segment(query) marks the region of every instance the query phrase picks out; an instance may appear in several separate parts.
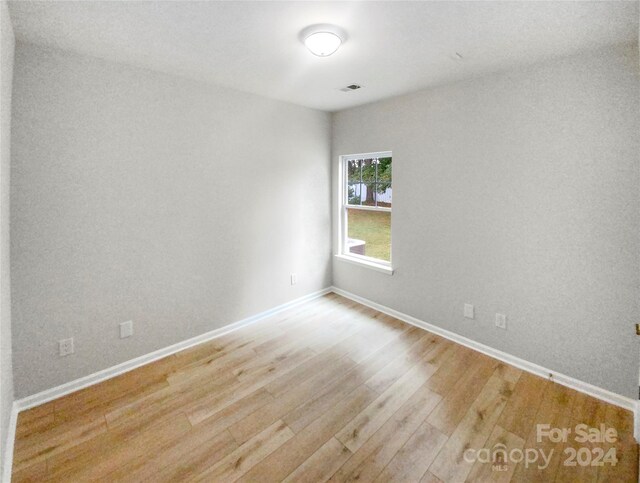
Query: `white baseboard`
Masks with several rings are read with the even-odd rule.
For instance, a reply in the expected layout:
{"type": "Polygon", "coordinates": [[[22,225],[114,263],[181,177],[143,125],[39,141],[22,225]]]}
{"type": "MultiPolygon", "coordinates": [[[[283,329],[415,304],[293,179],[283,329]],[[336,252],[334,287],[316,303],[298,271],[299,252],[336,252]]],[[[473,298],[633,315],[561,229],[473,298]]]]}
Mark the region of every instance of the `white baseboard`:
{"type": "Polygon", "coordinates": [[[189,339],[158,350],[105,369],[58,386],[15,401],[18,412],[32,408],[90,386],[94,385],[175,353],[222,336],[229,333],[258,322],[272,315],[322,296],[333,290],[329,287],[296,299],[247,318],[189,339]]]}
{"type": "Polygon", "coordinates": [[[18,412],[18,406],[15,401],[12,406],[8,430],[4,447],[3,463],[2,478],[2,483],[10,483],[11,479],[13,458],[18,412]]]}
{"type": "MultiPolygon", "coordinates": [[[[332,291],[335,293],[415,326],[436,334],[477,351],[531,373],[554,381],[558,383],[614,405],[636,412],[638,407],[638,401],[632,399],[554,371],[485,345],[444,329],[369,300],[336,287],[332,287],[332,291]]],[[[639,420],[635,417],[635,427],[638,428],[639,420]]]]}

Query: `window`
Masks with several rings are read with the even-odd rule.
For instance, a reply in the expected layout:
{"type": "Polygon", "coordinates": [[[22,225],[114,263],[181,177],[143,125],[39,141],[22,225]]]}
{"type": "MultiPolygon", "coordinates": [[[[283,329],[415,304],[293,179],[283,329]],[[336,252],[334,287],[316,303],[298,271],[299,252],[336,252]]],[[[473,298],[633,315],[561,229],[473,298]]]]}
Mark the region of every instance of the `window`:
{"type": "Polygon", "coordinates": [[[341,156],[340,231],[340,258],[372,267],[391,273],[391,223],[392,201],[392,152],[379,152],[356,155],[341,156]]]}

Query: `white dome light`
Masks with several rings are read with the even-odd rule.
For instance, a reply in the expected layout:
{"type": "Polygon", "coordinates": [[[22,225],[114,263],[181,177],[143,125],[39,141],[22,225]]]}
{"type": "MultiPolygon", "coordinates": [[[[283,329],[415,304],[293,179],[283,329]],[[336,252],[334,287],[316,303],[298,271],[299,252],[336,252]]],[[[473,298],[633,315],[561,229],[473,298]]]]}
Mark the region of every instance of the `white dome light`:
{"type": "Polygon", "coordinates": [[[328,24],[312,25],[304,29],[300,34],[300,38],[310,52],[319,57],[326,57],[331,55],[336,52],[341,45],[346,39],[346,33],[340,28],[336,26],[328,24]]]}
{"type": "Polygon", "coordinates": [[[339,36],[330,32],[318,32],[310,35],[304,40],[305,45],[314,55],[322,57],[328,56],[336,52],[342,42],[339,36]]]}

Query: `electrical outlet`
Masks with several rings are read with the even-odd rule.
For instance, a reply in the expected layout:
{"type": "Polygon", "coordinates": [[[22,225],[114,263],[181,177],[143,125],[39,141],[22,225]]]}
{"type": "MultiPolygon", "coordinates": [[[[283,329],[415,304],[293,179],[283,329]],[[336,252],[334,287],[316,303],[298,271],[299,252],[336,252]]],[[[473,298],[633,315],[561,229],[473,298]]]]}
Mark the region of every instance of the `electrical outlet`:
{"type": "Polygon", "coordinates": [[[131,337],[133,334],[133,323],[131,320],[119,324],[120,330],[120,338],[124,338],[131,337]]]}
{"type": "Polygon", "coordinates": [[[464,317],[470,319],[474,319],[474,305],[468,304],[464,304],[464,317]]]}
{"type": "Polygon", "coordinates": [[[504,330],[506,330],[506,323],[507,323],[506,319],[506,315],[502,314],[496,313],[495,322],[495,326],[504,330]]]}
{"type": "Polygon", "coordinates": [[[74,353],[74,340],[73,338],[69,338],[67,339],[59,340],[59,354],[61,357],[69,355],[74,353]]]}
{"type": "Polygon", "coordinates": [[[296,273],[292,273],[291,276],[291,285],[296,285],[297,281],[297,275],[296,273]]]}

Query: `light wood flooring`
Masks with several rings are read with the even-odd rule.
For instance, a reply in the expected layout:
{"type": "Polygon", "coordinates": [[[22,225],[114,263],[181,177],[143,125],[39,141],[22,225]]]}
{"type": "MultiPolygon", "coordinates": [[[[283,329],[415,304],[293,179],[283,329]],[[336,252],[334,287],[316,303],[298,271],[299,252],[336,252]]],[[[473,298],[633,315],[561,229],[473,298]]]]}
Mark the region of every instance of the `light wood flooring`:
{"type": "Polygon", "coordinates": [[[515,368],[331,293],[251,326],[25,412],[19,414],[13,472],[14,481],[250,481],[386,481],[419,482],[506,481],[636,482],[638,467],[638,448],[632,437],[632,413],[515,368]],[[583,447],[570,439],[568,443],[536,442],[536,423],[569,429],[582,422],[594,427],[605,424],[618,430],[618,441],[612,444],[586,443],[588,450],[615,448],[619,462],[614,466],[565,466],[565,449],[583,447]],[[531,448],[553,454],[545,470],[512,462],[495,469],[491,463],[466,462],[463,456],[467,449],[493,448],[498,443],[510,450],[531,448]]]}

